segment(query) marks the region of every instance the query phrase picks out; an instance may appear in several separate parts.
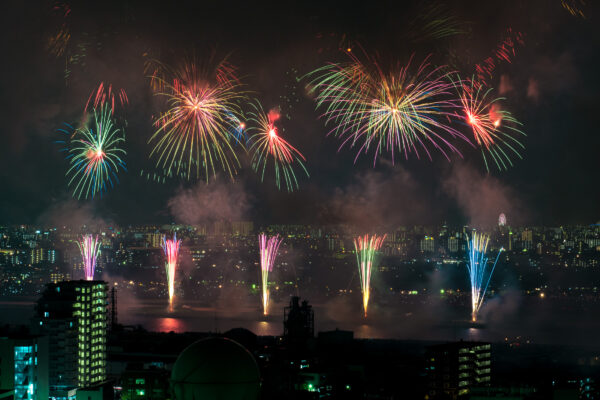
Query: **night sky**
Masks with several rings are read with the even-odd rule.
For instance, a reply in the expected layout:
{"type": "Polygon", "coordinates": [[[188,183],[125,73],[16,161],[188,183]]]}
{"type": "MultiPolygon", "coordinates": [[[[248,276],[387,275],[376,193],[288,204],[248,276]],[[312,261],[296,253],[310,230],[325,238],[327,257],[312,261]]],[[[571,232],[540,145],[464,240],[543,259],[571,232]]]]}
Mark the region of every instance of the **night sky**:
{"type": "Polygon", "coordinates": [[[598,108],[597,104],[600,31],[597,5],[583,7],[585,18],[572,15],[557,1],[474,2],[430,3],[459,21],[463,33],[440,39],[429,38],[419,27],[426,2],[347,2],[297,1],[251,5],[247,3],[182,1],[174,2],[89,2],[17,1],[3,2],[2,68],[0,94],[3,144],[0,149],[0,223],[80,224],[95,219],[117,224],[167,222],[198,223],[219,218],[252,219],[260,223],[348,223],[374,229],[402,224],[493,224],[500,212],[506,212],[510,224],[586,224],[600,221],[598,108]],[[525,45],[517,48],[511,63],[499,63],[490,82],[506,99],[503,106],[525,125],[524,158],[508,171],[487,173],[477,150],[458,144],[464,158],[454,155],[451,163],[435,152],[432,159],[396,159],[395,165],[382,156],[373,168],[373,154],[362,155],[354,165],[355,149],[343,148],[338,152],[340,141],[330,135],[302,81],[293,79],[329,62],[348,60],[339,47],[361,48],[389,63],[406,63],[412,54],[418,61],[429,55],[433,64],[452,64],[464,77],[475,73],[475,65],[490,56],[509,28],[523,34],[525,45]],[[162,185],[140,176],[140,171],[151,169],[149,137],[153,134],[152,117],[160,110],[144,74],[144,62],[151,57],[175,65],[192,56],[201,59],[213,53],[228,58],[265,110],[281,105],[292,119],[283,121],[284,137],[306,155],[310,179],[299,175],[300,189],[292,194],[278,190],[268,176],[262,184],[250,167],[248,157],[239,157],[243,167],[234,184],[224,174],[209,183],[174,180],[162,185]],[[88,97],[101,81],[126,89],[130,101],[126,111],[126,173],[120,173],[120,184],[93,200],[74,200],[67,186],[65,154],[60,152],[58,129],[63,122],[77,123],[88,97]],[[46,43],[63,26],[68,26],[71,35],[66,54],[57,57],[46,49],[46,43]]]}

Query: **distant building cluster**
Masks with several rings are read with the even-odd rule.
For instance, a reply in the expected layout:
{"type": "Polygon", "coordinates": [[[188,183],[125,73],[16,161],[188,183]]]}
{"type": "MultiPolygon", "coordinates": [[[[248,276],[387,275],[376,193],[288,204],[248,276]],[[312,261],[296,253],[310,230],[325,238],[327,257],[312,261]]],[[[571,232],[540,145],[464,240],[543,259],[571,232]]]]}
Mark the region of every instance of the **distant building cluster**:
{"type": "MultiPolygon", "coordinates": [[[[0,226],[0,296],[26,296],[39,295],[48,281],[55,282],[84,278],[84,267],[77,241],[84,233],[97,233],[101,243],[95,276],[109,278],[112,284],[134,291],[137,296],[159,297],[168,296],[164,273],[164,257],[161,246],[164,233],[175,232],[183,240],[179,263],[184,266],[190,279],[176,287],[177,294],[209,299],[224,288],[235,287],[254,293],[257,289],[256,275],[258,255],[257,232],[277,233],[284,237],[275,268],[279,271],[271,296],[285,298],[313,277],[329,272],[318,280],[321,286],[310,285],[315,291],[307,294],[312,298],[343,294],[359,287],[348,287],[347,283],[335,278],[335,274],[347,274],[346,269],[355,268],[353,239],[364,232],[341,226],[272,225],[258,228],[250,221],[222,221],[207,225],[154,225],[119,227],[70,227],[0,226]]],[[[538,274],[525,282],[529,291],[539,291],[546,287],[552,289],[553,283],[548,276],[553,271],[563,271],[573,276],[599,267],[600,229],[599,225],[559,227],[510,227],[500,215],[499,224],[487,233],[491,236],[489,252],[493,254],[504,248],[499,265],[508,265],[529,275],[538,274]]],[[[418,266],[427,265],[437,269],[466,263],[467,240],[472,231],[469,227],[455,228],[444,225],[436,227],[416,226],[400,227],[387,233],[381,252],[379,270],[390,289],[390,294],[418,291],[423,287],[395,281],[396,272],[404,269],[413,270],[418,266]]],[[[579,285],[574,277],[570,286],[583,290],[598,290],[588,282],[579,285]]],[[[450,291],[459,287],[449,287],[450,291]]]]}

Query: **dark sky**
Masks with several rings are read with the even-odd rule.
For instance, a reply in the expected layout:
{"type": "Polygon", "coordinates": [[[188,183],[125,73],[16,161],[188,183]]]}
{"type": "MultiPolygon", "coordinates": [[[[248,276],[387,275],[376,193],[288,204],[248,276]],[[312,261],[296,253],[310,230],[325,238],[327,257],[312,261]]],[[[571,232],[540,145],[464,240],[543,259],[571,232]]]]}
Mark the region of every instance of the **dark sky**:
{"type": "Polygon", "coordinates": [[[3,2],[2,69],[0,93],[3,144],[0,149],[0,223],[69,223],[94,218],[121,224],[160,222],[200,222],[214,218],[252,218],[261,223],[327,223],[348,222],[372,228],[401,224],[471,223],[478,226],[493,223],[501,211],[515,224],[554,224],[591,223],[599,220],[600,189],[597,176],[599,144],[597,108],[599,49],[598,6],[583,7],[586,18],[574,17],[556,1],[428,3],[438,11],[457,20],[463,34],[441,39],[429,38],[421,26],[427,2],[340,2],[304,1],[271,3],[199,2],[90,2],[16,1],[3,2]],[[510,171],[486,173],[478,152],[462,145],[463,159],[455,155],[450,163],[437,153],[432,160],[396,160],[394,167],[383,156],[373,169],[371,153],[354,162],[354,149],[344,148],[338,152],[339,141],[330,135],[301,82],[297,97],[290,95],[291,73],[302,75],[330,61],[346,60],[338,45],[357,44],[389,63],[406,62],[412,54],[418,61],[429,55],[435,64],[451,64],[464,76],[472,75],[476,64],[490,56],[509,28],[524,35],[526,45],[518,47],[511,63],[499,64],[489,84],[504,92],[504,106],[524,124],[526,150],[510,171]],[[212,52],[228,58],[266,109],[285,104],[284,97],[294,98],[290,121],[284,121],[285,137],[306,155],[310,178],[300,177],[300,189],[292,194],[278,191],[268,176],[262,184],[242,157],[243,169],[233,184],[224,175],[211,183],[180,181],[159,184],[140,177],[140,171],[150,168],[148,139],[153,132],[151,117],[159,110],[144,75],[144,61],[151,56],[175,66],[190,55],[202,59],[212,52]],[[76,123],[90,93],[101,81],[126,89],[131,103],[126,110],[127,172],[120,175],[121,182],[98,199],[73,201],[64,175],[69,166],[55,141],[60,137],[56,132],[63,122],[76,123]],[[71,34],[66,54],[56,57],[46,49],[46,43],[64,24],[71,34]],[[67,57],[77,56],[78,63],[67,63],[67,57]]]}

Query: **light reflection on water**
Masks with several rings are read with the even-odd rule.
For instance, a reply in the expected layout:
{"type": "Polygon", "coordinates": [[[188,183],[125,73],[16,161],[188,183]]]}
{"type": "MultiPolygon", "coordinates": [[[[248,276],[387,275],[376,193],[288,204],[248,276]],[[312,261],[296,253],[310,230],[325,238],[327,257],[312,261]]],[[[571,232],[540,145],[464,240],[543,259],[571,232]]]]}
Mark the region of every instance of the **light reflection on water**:
{"type": "Polygon", "coordinates": [[[212,332],[225,332],[231,329],[243,327],[260,336],[280,336],[283,332],[283,325],[282,321],[264,320],[255,320],[245,317],[225,317],[219,316],[215,317],[214,312],[203,314],[199,313],[196,317],[180,316],[168,317],[170,318],[146,316],[133,320],[134,324],[138,324],[143,326],[150,331],[157,331],[166,332],[173,331],[179,333],[189,331],[212,332]]]}
{"type": "Polygon", "coordinates": [[[165,332],[169,332],[173,331],[178,333],[186,331],[185,322],[177,318],[173,318],[167,317],[162,318],[158,317],[160,318],[156,318],[156,326],[158,331],[165,332]]]}
{"type": "MultiPolygon", "coordinates": [[[[491,317],[475,328],[468,319],[468,310],[459,307],[455,309],[445,308],[443,312],[424,307],[411,307],[410,312],[390,307],[375,308],[366,321],[359,307],[348,307],[343,302],[341,307],[333,308],[325,303],[315,306],[315,333],[337,329],[353,331],[356,338],[370,338],[447,341],[464,340],[498,342],[518,338],[536,343],[585,345],[598,345],[596,332],[600,331],[600,321],[597,317],[600,312],[600,306],[589,307],[585,313],[552,307],[548,311],[535,304],[526,304],[514,312],[501,315],[489,313],[491,317]]],[[[164,301],[146,300],[119,304],[119,323],[126,325],[141,325],[149,331],[176,332],[194,331],[199,332],[225,332],[234,328],[245,328],[260,336],[278,336],[283,334],[283,307],[288,304],[272,304],[271,315],[263,316],[261,307],[237,306],[218,308],[192,303],[175,305],[174,311],[170,311],[164,301]]],[[[33,315],[33,300],[0,300],[0,325],[6,323],[28,325],[33,315]]]]}
{"type": "Polygon", "coordinates": [[[478,341],[483,340],[482,337],[482,333],[483,335],[482,329],[478,328],[470,327],[467,331],[468,336],[468,340],[473,341],[478,341]]]}
{"type": "Polygon", "coordinates": [[[259,336],[274,336],[278,334],[273,332],[277,329],[272,325],[275,325],[271,322],[265,321],[260,321],[256,324],[255,325],[255,329],[251,331],[259,336]]]}
{"type": "MultiPolygon", "coordinates": [[[[522,319],[517,318],[500,324],[480,324],[474,327],[469,320],[455,320],[447,317],[441,321],[431,319],[424,322],[405,315],[374,315],[365,321],[360,314],[355,314],[338,316],[334,319],[322,312],[316,306],[315,313],[315,333],[337,329],[353,331],[356,338],[449,341],[461,340],[500,342],[507,338],[519,338],[537,343],[570,344],[598,344],[595,335],[585,333],[597,331],[598,323],[592,324],[588,321],[577,321],[581,329],[565,331],[565,326],[574,326],[557,321],[551,326],[525,323],[522,319]]],[[[210,308],[180,309],[171,314],[171,319],[178,320],[177,325],[172,322],[166,330],[165,319],[159,309],[138,313],[126,323],[131,324],[139,324],[152,331],[173,331],[225,332],[234,328],[245,328],[260,336],[279,336],[283,334],[283,313],[263,316],[261,311],[257,309],[218,310],[210,308]]]]}
{"type": "Polygon", "coordinates": [[[373,326],[366,324],[362,323],[364,324],[359,325],[354,333],[356,337],[363,338],[380,338],[380,332],[373,326]]]}
{"type": "MultiPolygon", "coordinates": [[[[139,324],[152,331],[168,332],[172,331],[178,333],[189,331],[214,332],[225,332],[231,329],[242,327],[249,330],[259,336],[279,336],[283,334],[283,321],[271,320],[253,320],[249,317],[225,318],[214,318],[213,311],[207,314],[199,314],[194,318],[179,316],[172,317],[148,316],[137,320],[135,324],[139,324]]],[[[473,341],[488,340],[500,340],[494,337],[493,333],[481,328],[465,327],[439,327],[432,329],[429,333],[425,332],[418,336],[407,336],[401,332],[395,332],[389,325],[385,327],[378,323],[360,321],[356,323],[350,322],[340,325],[336,321],[333,325],[327,320],[316,326],[316,332],[339,329],[353,331],[356,338],[387,339],[391,338],[402,339],[445,340],[457,340],[461,339],[473,341]]]]}

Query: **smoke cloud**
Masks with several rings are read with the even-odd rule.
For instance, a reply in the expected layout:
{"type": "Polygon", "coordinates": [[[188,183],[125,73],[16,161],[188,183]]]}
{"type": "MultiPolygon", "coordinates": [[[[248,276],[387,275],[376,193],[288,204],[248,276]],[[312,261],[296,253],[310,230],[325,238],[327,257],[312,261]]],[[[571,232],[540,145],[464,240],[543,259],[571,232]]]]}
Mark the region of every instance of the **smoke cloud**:
{"type": "Polygon", "coordinates": [[[443,183],[443,188],[448,195],[453,198],[469,220],[470,225],[478,227],[491,227],[497,222],[498,215],[503,212],[510,216],[512,221],[523,219],[524,213],[522,204],[514,190],[505,185],[496,178],[488,174],[484,175],[466,164],[455,164],[451,171],[449,176],[443,183]]]}
{"type": "Polygon", "coordinates": [[[400,224],[418,221],[420,217],[427,218],[427,208],[421,188],[419,184],[408,171],[396,165],[391,174],[370,170],[358,175],[354,182],[343,188],[336,188],[330,201],[326,203],[320,211],[320,220],[337,224],[341,223],[364,229],[395,227],[400,224]]]}
{"type": "MultiPolygon", "coordinates": [[[[115,224],[109,219],[99,217],[99,214],[95,209],[92,202],[79,202],[71,198],[64,201],[57,202],[52,205],[38,217],[37,223],[42,225],[55,227],[59,226],[74,227],[91,226],[95,228],[104,228],[115,224]]],[[[106,214],[102,213],[103,217],[106,214]]]]}
{"type": "Polygon", "coordinates": [[[537,80],[533,78],[529,78],[527,89],[527,97],[531,99],[536,102],[538,101],[539,97],[540,94],[537,80]]]}
{"type": "MultiPolygon", "coordinates": [[[[498,296],[486,299],[480,311],[480,316],[482,320],[495,326],[502,326],[502,323],[505,323],[507,319],[513,319],[520,306],[522,301],[521,291],[512,288],[498,296]]],[[[489,293],[488,295],[485,297],[489,297],[489,293]]]]}
{"type": "Polygon", "coordinates": [[[513,86],[510,79],[508,75],[504,74],[502,74],[500,79],[499,92],[500,95],[503,95],[512,91],[513,91],[513,86]]]}
{"type": "Polygon", "coordinates": [[[228,183],[214,182],[210,184],[199,183],[195,187],[188,189],[182,189],[173,197],[168,202],[168,207],[171,213],[178,223],[195,224],[219,220],[239,220],[245,217],[250,207],[251,199],[239,183],[228,183]]]}
{"type": "Polygon", "coordinates": [[[527,96],[536,99],[539,97],[562,92],[570,89],[574,86],[578,79],[578,71],[574,64],[572,55],[568,52],[564,52],[556,57],[545,56],[539,58],[531,68],[535,78],[530,78],[527,90],[527,96]]]}

